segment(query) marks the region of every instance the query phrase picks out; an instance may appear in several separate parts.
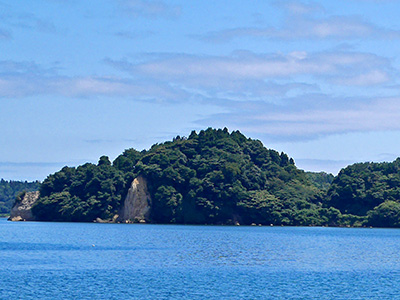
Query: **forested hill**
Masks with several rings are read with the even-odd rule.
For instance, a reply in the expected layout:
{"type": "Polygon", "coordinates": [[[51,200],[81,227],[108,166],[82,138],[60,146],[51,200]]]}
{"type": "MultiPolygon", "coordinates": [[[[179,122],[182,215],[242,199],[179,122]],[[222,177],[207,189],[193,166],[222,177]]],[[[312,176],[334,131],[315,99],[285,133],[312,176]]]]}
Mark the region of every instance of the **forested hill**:
{"type": "MultiPolygon", "coordinates": [[[[97,218],[110,219],[118,212],[133,179],[140,175],[146,178],[152,199],[151,221],[157,223],[210,224],[232,224],[237,222],[243,224],[259,223],[264,224],[307,225],[312,224],[319,225],[331,222],[332,211],[322,207],[323,195],[319,189],[309,181],[305,173],[295,167],[294,161],[285,154],[265,148],[260,141],[247,138],[237,130],[229,133],[227,129],[209,129],[197,133],[193,131],[188,138],[178,136],[172,141],[153,145],[150,150],[142,151],[128,149],[111,163],[106,156],[101,157],[97,165],[87,164],[74,168],[66,167],[46,179],[41,186],[39,199],[32,210],[39,220],[75,221],[92,221],[97,218]]],[[[335,218],[338,212],[334,211],[335,218]]]]}
{"type": "Polygon", "coordinates": [[[90,222],[97,219],[117,221],[129,189],[135,180],[145,180],[151,200],[150,216],[146,216],[146,222],[188,224],[238,224],[311,225],[346,226],[377,226],[400,227],[400,159],[390,163],[361,163],[346,167],[335,178],[332,174],[304,172],[296,167],[293,160],[284,153],[265,148],[261,142],[246,137],[238,131],[209,129],[198,132],[193,131],[188,137],[177,137],[171,141],[153,145],[149,150],[138,151],[134,149],[127,149],[111,163],[107,156],[102,156],[97,165],[88,163],[76,168],[67,167],[47,177],[40,187],[40,196],[31,209],[36,220],[55,221],[81,221],[90,222]]]}
{"type": "Polygon", "coordinates": [[[0,215],[7,214],[9,213],[17,195],[24,191],[35,191],[39,189],[40,182],[36,181],[35,182],[19,181],[9,181],[2,179],[0,181],[0,215]]]}

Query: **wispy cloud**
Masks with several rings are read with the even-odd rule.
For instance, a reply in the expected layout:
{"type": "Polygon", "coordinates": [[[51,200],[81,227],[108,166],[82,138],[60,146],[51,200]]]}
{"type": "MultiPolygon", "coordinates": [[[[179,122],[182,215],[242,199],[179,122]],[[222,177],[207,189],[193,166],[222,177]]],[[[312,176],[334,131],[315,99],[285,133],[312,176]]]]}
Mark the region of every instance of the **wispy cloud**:
{"type": "Polygon", "coordinates": [[[26,75],[52,75],[56,74],[57,70],[57,66],[44,67],[32,61],[20,61],[4,60],[0,62],[0,76],[26,75]]]}
{"type": "Polygon", "coordinates": [[[108,63],[133,75],[138,75],[161,80],[168,80],[176,83],[199,87],[205,86],[209,87],[216,86],[229,87],[229,82],[233,81],[235,86],[240,82],[251,80],[284,79],[292,79],[297,76],[315,76],[337,84],[351,85],[352,81],[356,85],[383,83],[389,81],[391,69],[390,62],[386,59],[372,54],[356,52],[323,52],[317,53],[293,52],[286,54],[257,54],[249,52],[236,52],[229,56],[205,56],[183,55],[161,55],[150,57],[147,61],[139,63],[132,63],[125,60],[107,60],[108,63]],[[346,81],[339,80],[346,74],[346,81]]]}
{"type": "Polygon", "coordinates": [[[341,98],[334,98],[324,95],[306,95],[296,98],[285,99],[281,104],[275,104],[260,102],[254,102],[248,106],[244,103],[230,102],[231,112],[220,114],[198,121],[201,124],[211,124],[216,127],[225,124],[239,128],[248,133],[254,133],[265,136],[268,140],[287,141],[313,139],[329,135],[353,132],[360,132],[400,130],[400,123],[396,120],[400,119],[400,98],[359,98],[355,99],[341,98]]]}
{"type": "Polygon", "coordinates": [[[17,13],[13,11],[7,7],[7,9],[0,14],[1,19],[3,24],[5,24],[12,28],[22,28],[26,29],[33,30],[45,33],[56,33],[57,31],[55,24],[50,20],[44,19],[39,17],[32,13],[23,13],[19,12],[17,13]]]}
{"type": "Polygon", "coordinates": [[[365,20],[362,16],[340,16],[336,15],[330,16],[325,16],[323,7],[316,4],[307,4],[293,1],[289,2],[279,3],[278,7],[283,8],[287,14],[286,18],[281,27],[239,27],[213,31],[208,32],[204,34],[192,36],[198,39],[209,42],[227,42],[237,38],[250,37],[256,38],[279,39],[287,40],[298,39],[318,39],[355,40],[368,38],[373,39],[400,39],[400,30],[382,28],[365,20]]]}
{"type": "Polygon", "coordinates": [[[400,98],[381,98],[375,93],[368,98],[361,96],[351,98],[340,93],[334,96],[336,90],[352,87],[375,85],[379,88],[384,84],[393,85],[393,71],[390,61],[379,56],[367,53],[347,51],[312,53],[298,52],[271,54],[257,54],[250,52],[236,52],[228,56],[208,56],[160,54],[145,55],[138,61],[105,59],[105,63],[126,73],[124,77],[89,76],[71,77],[60,75],[58,69],[53,67],[45,68],[31,62],[18,62],[6,61],[0,62],[0,97],[26,97],[36,95],[54,95],[72,97],[122,97],[144,101],[164,101],[168,103],[188,101],[196,101],[219,106],[225,113],[199,120],[198,124],[209,126],[228,126],[241,129],[249,134],[254,133],[264,135],[276,140],[297,140],[312,139],[328,135],[349,132],[358,132],[388,130],[400,130],[400,98]]]}
{"type": "Polygon", "coordinates": [[[168,85],[154,84],[147,82],[132,81],[118,78],[92,77],[68,77],[56,76],[52,77],[30,76],[19,77],[12,76],[0,78],[0,97],[6,98],[27,97],[41,95],[51,95],[73,97],[95,97],[99,96],[120,97],[128,97],[138,100],[173,101],[183,100],[187,95],[184,91],[175,89],[168,85]]]}
{"type": "Polygon", "coordinates": [[[342,77],[334,80],[337,84],[353,86],[368,86],[375,85],[387,82],[390,80],[389,75],[388,73],[381,70],[376,69],[372,69],[374,70],[371,70],[366,73],[356,75],[351,77],[345,76],[342,77]]]}
{"type": "Polygon", "coordinates": [[[121,3],[125,11],[126,12],[135,17],[158,18],[175,18],[180,16],[181,12],[181,7],[177,5],[170,5],[163,1],[145,0],[120,0],[121,3]]]}
{"type": "Polygon", "coordinates": [[[182,90],[177,89],[167,83],[155,83],[144,80],[135,80],[123,78],[109,77],[85,76],[75,77],[59,75],[56,67],[45,68],[33,62],[0,61],[0,97],[7,98],[36,96],[39,95],[54,95],[72,97],[94,97],[98,96],[131,97],[140,100],[165,100],[176,101],[187,97],[187,93],[182,90]]]}
{"type": "Polygon", "coordinates": [[[320,12],[324,12],[324,8],[322,6],[315,2],[311,2],[307,3],[296,1],[277,1],[273,4],[277,7],[279,7],[285,9],[289,14],[294,15],[302,15],[315,13],[320,12]]]}
{"type": "Polygon", "coordinates": [[[124,97],[130,96],[139,99],[146,99],[176,101],[192,99],[193,97],[223,99],[250,100],[265,100],[272,97],[278,98],[285,97],[290,93],[301,94],[313,92],[321,92],[321,84],[333,86],[379,86],[383,84],[393,84],[392,79],[394,73],[390,61],[376,55],[366,53],[346,51],[312,53],[302,52],[268,54],[259,54],[241,51],[228,56],[202,56],[179,54],[156,54],[144,56],[140,62],[133,62],[125,59],[121,60],[105,59],[105,63],[127,73],[125,77],[105,76],[64,76],[59,74],[58,66],[43,67],[33,62],[0,61],[0,97],[23,97],[44,94],[85,97],[104,95],[124,97]]]}
{"type": "Polygon", "coordinates": [[[352,18],[344,17],[331,17],[331,18],[320,20],[293,20],[282,29],[272,28],[242,27],[210,32],[202,35],[194,36],[202,40],[212,42],[226,42],[236,38],[249,37],[277,39],[328,39],[349,40],[366,38],[379,39],[400,39],[400,30],[395,30],[381,29],[361,20],[356,20],[352,18]]]}

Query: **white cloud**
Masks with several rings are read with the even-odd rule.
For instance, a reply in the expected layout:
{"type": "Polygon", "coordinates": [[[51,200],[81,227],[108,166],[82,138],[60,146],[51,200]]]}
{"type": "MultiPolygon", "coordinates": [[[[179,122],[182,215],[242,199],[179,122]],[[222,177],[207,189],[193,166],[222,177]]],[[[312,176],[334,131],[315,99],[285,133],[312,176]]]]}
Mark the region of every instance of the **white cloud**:
{"type": "Polygon", "coordinates": [[[119,61],[107,60],[111,64],[135,76],[142,76],[159,80],[164,80],[193,87],[202,87],[220,85],[225,88],[229,86],[226,82],[235,82],[235,86],[241,82],[283,79],[289,79],[293,82],[297,76],[309,76],[333,82],[337,84],[350,85],[352,80],[342,81],[343,77],[353,78],[353,85],[376,84],[387,82],[390,78],[389,73],[391,68],[388,60],[371,54],[355,52],[324,52],[318,53],[294,52],[287,54],[256,54],[248,52],[242,52],[227,56],[204,56],[182,55],[166,55],[156,56],[144,62],[138,63],[132,63],[125,61],[119,61]]]}
{"type": "Polygon", "coordinates": [[[241,51],[228,56],[209,56],[158,54],[149,55],[137,63],[124,60],[105,59],[106,63],[127,73],[123,77],[91,76],[64,76],[59,74],[60,70],[58,65],[45,68],[32,62],[0,61],[0,97],[22,97],[47,94],[80,97],[98,96],[133,97],[140,99],[151,99],[161,101],[176,101],[214,98],[216,102],[221,99],[277,101],[284,97],[313,92],[325,92],[320,88],[323,84],[331,89],[337,86],[352,87],[378,85],[389,83],[393,84],[392,68],[388,60],[372,54],[346,51],[332,52],[308,53],[304,51],[297,51],[286,54],[258,54],[241,51]]]}
{"type": "Polygon", "coordinates": [[[366,53],[352,52],[330,52],[310,53],[299,51],[285,54],[257,54],[249,52],[237,52],[229,56],[168,55],[164,54],[146,56],[141,62],[136,63],[125,60],[105,60],[108,64],[127,73],[124,77],[89,76],[73,77],[61,76],[55,68],[44,68],[34,63],[25,62],[0,62],[0,97],[9,98],[39,95],[56,95],[68,97],[122,97],[135,100],[175,102],[190,101],[198,101],[219,106],[226,113],[198,121],[207,126],[242,128],[247,134],[256,133],[280,140],[303,139],[311,139],[326,135],[355,131],[400,130],[400,98],[377,99],[378,92],[372,92],[371,97],[343,97],[339,91],[336,96],[326,96],[326,86],[330,94],[334,94],[337,90],[369,85],[377,85],[393,81],[390,62],[378,56],[366,53]]]}
{"type": "Polygon", "coordinates": [[[44,67],[33,62],[21,61],[23,62],[11,61],[0,61],[0,97],[4,98],[27,97],[41,95],[55,95],[71,97],[95,97],[99,96],[122,97],[131,97],[137,100],[179,101],[190,98],[190,96],[182,89],[175,88],[168,83],[155,82],[139,79],[135,80],[128,78],[89,76],[64,76],[58,74],[58,68],[54,67],[44,67]]]}
{"type": "Polygon", "coordinates": [[[387,82],[390,80],[388,73],[384,72],[381,70],[372,70],[368,72],[363,74],[359,74],[353,77],[343,78],[335,80],[338,84],[344,85],[355,86],[366,86],[375,85],[387,82]]]}

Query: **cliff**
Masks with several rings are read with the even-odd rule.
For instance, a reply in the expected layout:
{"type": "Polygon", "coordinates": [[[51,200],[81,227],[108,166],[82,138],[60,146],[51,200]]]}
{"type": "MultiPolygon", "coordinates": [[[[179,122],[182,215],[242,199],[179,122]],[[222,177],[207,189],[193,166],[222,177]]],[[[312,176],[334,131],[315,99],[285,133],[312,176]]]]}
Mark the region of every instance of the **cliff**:
{"type": "Polygon", "coordinates": [[[151,197],[148,191],[147,187],[147,183],[146,179],[141,176],[139,176],[133,180],[127,194],[122,208],[119,214],[118,221],[127,222],[144,222],[149,221],[151,204],[151,197]]]}
{"type": "Polygon", "coordinates": [[[35,192],[27,192],[25,193],[20,201],[16,201],[13,207],[12,207],[10,215],[9,220],[14,221],[32,221],[36,220],[32,213],[31,209],[33,205],[37,200],[39,197],[39,192],[37,191],[35,192]]]}
{"type": "MultiPolygon", "coordinates": [[[[148,191],[146,179],[141,176],[139,176],[133,180],[118,215],[117,215],[111,220],[103,220],[97,217],[97,222],[109,222],[144,223],[150,221],[151,196],[148,191]]],[[[32,212],[32,206],[35,204],[39,197],[39,191],[34,192],[28,192],[24,193],[21,199],[17,199],[11,211],[9,219],[11,221],[33,221],[37,219],[36,216],[32,212]]]]}

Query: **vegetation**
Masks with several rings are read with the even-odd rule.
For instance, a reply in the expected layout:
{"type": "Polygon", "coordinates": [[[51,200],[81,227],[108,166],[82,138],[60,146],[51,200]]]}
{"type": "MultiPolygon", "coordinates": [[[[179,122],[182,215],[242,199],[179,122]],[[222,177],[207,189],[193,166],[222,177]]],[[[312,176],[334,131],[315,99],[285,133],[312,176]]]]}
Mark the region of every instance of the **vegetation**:
{"type": "Polygon", "coordinates": [[[238,222],[242,224],[259,223],[263,224],[310,225],[334,224],[332,218],[338,216],[322,206],[323,194],[320,189],[310,182],[305,172],[296,168],[294,161],[285,154],[265,148],[260,141],[247,138],[238,131],[230,133],[226,128],[217,130],[211,128],[197,133],[193,131],[188,138],[178,136],[172,141],[154,145],[148,150],[140,152],[134,149],[128,149],[111,163],[107,157],[101,157],[97,165],[87,164],[75,168],[65,167],[58,172],[47,177],[40,188],[40,197],[32,210],[36,217],[41,220],[74,221],[91,221],[97,218],[109,219],[118,213],[131,182],[136,177],[141,175],[147,179],[149,191],[152,197],[151,221],[159,223],[204,224],[232,224],[238,222]]]}
{"type": "Polygon", "coordinates": [[[314,186],[321,190],[326,191],[328,190],[331,185],[331,184],[335,177],[332,174],[323,172],[306,172],[307,177],[314,186]]]}
{"type": "Polygon", "coordinates": [[[121,204],[121,199],[126,192],[125,187],[127,181],[122,172],[112,166],[109,160],[106,156],[102,156],[99,161],[98,165],[88,163],[76,168],[65,167],[58,172],[47,177],[40,187],[40,197],[36,204],[32,209],[33,214],[40,220],[47,221],[92,221],[98,217],[106,219],[116,213],[121,204]]]}
{"type": "Polygon", "coordinates": [[[356,215],[365,218],[364,224],[371,226],[386,227],[400,227],[400,157],[393,162],[377,163],[357,163],[342,169],[338,175],[333,181],[327,193],[327,205],[336,207],[343,213],[356,215]]]}
{"type": "Polygon", "coordinates": [[[9,214],[12,206],[14,202],[17,195],[25,191],[35,191],[39,189],[40,182],[36,181],[35,182],[19,181],[7,181],[1,178],[0,183],[0,216],[4,216],[9,214]]]}
{"type": "Polygon", "coordinates": [[[88,163],[77,168],[65,167],[58,172],[47,177],[40,187],[40,197],[32,209],[35,216],[40,220],[73,221],[92,221],[97,218],[110,219],[119,211],[132,180],[140,175],[147,179],[149,191],[152,199],[151,221],[157,223],[202,224],[249,224],[355,226],[373,226],[400,227],[400,159],[390,163],[363,163],[350,166],[344,169],[334,178],[333,174],[305,172],[296,168],[294,161],[285,154],[265,148],[260,141],[247,138],[238,131],[229,133],[227,129],[209,129],[198,132],[193,131],[188,138],[178,136],[171,141],[154,145],[148,150],[138,151],[134,149],[127,149],[111,163],[107,156],[102,156],[97,165],[88,163]]]}

